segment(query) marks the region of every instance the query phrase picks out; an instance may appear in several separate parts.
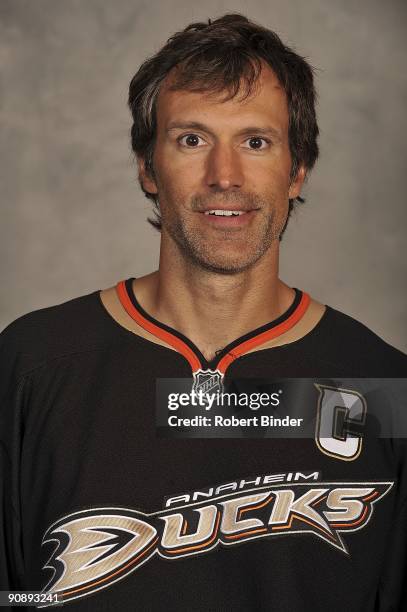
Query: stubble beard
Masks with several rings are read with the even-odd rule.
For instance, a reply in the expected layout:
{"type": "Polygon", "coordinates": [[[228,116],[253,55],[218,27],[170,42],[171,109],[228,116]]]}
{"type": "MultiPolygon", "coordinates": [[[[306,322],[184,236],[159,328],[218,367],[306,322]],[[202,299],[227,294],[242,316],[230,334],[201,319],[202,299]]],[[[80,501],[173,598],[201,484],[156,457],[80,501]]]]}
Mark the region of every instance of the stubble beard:
{"type": "Polygon", "coordinates": [[[213,241],[205,238],[200,230],[188,222],[187,218],[177,216],[162,214],[162,222],[163,230],[167,232],[177,245],[181,255],[185,258],[195,267],[218,274],[231,275],[237,274],[252,268],[265,254],[269,249],[274,241],[279,240],[286,219],[275,214],[275,196],[269,196],[267,202],[257,195],[228,192],[223,194],[221,200],[213,196],[205,197],[196,197],[191,200],[191,210],[196,211],[202,210],[210,202],[211,208],[216,209],[216,202],[225,204],[227,200],[234,201],[238,200],[246,207],[259,208],[254,214],[260,216],[255,221],[253,228],[210,230],[218,233],[217,241],[226,244],[218,253],[213,241]],[[242,246],[237,249],[233,242],[237,240],[242,246]],[[228,253],[228,241],[231,247],[228,253]]]}

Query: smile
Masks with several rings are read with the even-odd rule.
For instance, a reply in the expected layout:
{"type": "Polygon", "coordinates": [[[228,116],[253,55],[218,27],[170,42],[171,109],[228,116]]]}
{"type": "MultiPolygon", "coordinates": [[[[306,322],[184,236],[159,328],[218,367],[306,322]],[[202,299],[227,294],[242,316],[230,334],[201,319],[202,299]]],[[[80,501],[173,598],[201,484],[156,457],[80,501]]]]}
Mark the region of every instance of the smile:
{"type": "Polygon", "coordinates": [[[204,213],[205,215],[224,216],[238,216],[246,214],[246,212],[245,211],[227,210],[218,210],[214,209],[216,210],[211,210],[207,211],[204,213]]]}

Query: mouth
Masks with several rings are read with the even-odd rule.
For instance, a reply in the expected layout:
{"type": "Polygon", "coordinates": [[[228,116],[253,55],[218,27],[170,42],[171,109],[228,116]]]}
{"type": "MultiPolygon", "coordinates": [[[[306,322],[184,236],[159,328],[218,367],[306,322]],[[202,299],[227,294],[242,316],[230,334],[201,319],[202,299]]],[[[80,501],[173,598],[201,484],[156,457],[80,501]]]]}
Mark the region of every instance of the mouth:
{"type": "Polygon", "coordinates": [[[258,208],[248,209],[249,210],[237,209],[212,209],[200,211],[202,216],[211,227],[221,229],[243,229],[243,227],[248,226],[258,210],[258,208]]]}
{"type": "Polygon", "coordinates": [[[205,215],[225,217],[230,217],[239,216],[247,214],[247,212],[251,212],[249,211],[237,210],[231,210],[215,209],[213,210],[209,210],[204,212],[205,215]]]}

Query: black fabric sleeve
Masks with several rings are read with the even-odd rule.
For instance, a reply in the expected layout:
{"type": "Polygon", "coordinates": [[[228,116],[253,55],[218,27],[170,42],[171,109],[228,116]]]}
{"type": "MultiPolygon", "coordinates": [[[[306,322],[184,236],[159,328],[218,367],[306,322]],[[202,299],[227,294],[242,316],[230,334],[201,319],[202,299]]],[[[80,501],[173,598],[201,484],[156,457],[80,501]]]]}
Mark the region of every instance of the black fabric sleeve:
{"type": "Polygon", "coordinates": [[[389,536],[376,603],[375,612],[399,612],[407,610],[407,440],[400,439],[392,443],[398,448],[399,459],[398,486],[396,496],[396,504],[393,516],[389,517],[389,536]]]}
{"type": "Polygon", "coordinates": [[[5,331],[0,336],[0,590],[17,590],[23,588],[23,559],[21,539],[20,499],[19,492],[20,474],[19,474],[22,432],[22,421],[21,417],[24,399],[24,379],[18,377],[19,363],[20,359],[11,338],[12,334],[5,331]]]}

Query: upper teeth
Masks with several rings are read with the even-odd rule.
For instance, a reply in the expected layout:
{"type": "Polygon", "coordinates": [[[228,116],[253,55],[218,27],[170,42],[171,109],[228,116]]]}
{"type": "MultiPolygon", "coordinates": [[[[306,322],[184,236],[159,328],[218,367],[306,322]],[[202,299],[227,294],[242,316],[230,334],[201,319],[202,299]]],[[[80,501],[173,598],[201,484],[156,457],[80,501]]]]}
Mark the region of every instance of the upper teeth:
{"type": "Polygon", "coordinates": [[[244,212],[246,211],[228,210],[212,210],[204,212],[207,215],[228,216],[238,216],[246,213],[244,212]]]}

